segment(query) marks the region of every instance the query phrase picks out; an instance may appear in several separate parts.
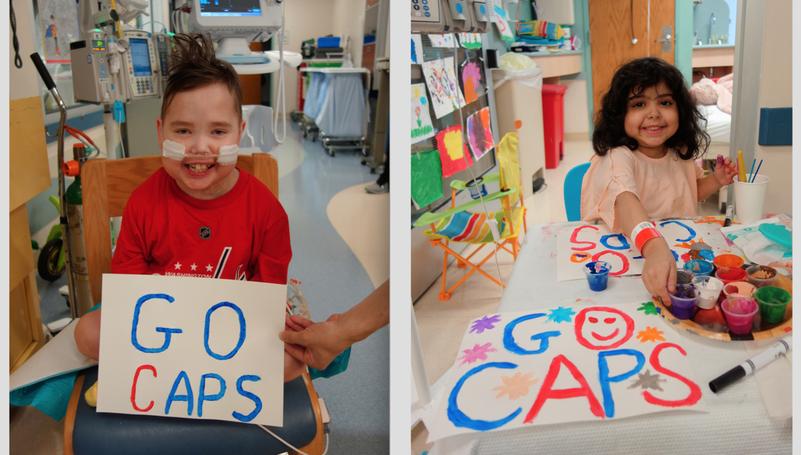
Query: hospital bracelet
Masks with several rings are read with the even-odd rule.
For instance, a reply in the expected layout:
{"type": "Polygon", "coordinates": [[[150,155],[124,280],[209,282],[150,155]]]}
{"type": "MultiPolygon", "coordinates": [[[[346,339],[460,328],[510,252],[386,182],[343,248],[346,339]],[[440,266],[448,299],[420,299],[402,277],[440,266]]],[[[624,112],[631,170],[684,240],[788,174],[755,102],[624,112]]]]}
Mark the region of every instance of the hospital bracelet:
{"type": "Polygon", "coordinates": [[[652,239],[661,237],[661,235],[657,229],[655,223],[647,221],[645,221],[636,225],[632,230],[630,238],[634,243],[637,249],[642,253],[645,244],[652,239]]]}

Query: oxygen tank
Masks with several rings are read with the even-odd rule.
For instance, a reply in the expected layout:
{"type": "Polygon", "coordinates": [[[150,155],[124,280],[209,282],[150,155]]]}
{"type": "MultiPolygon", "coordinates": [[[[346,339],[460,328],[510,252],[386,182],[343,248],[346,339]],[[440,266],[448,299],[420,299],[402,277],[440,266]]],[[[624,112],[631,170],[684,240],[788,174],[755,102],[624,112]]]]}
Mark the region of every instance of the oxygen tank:
{"type": "Polygon", "coordinates": [[[91,292],[82,226],[83,217],[80,169],[86,160],[86,150],[84,144],[76,142],[73,146],[73,156],[74,160],[64,163],[64,175],[74,177],[74,181],[69,185],[65,193],[67,221],[69,228],[70,243],[69,258],[69,271],[72,275],[75,288],[74,294],[77,301],[77,312],[79,316],[84,314],[94,305],[91,292]]]}

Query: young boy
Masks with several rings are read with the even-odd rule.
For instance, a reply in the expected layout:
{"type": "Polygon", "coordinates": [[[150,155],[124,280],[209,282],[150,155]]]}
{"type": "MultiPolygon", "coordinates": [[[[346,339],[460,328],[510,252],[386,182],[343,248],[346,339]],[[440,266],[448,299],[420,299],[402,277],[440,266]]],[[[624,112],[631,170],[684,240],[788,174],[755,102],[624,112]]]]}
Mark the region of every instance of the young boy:
{"type": "MultiPolygon", "coordinates": [[[[236,168],[235,151],[245,127],[241,111],[241,92],[237,75],[231,65],[215,57],[212,43],[204,35],[176,35],[169,77],[162,104],[161,115],[156,124],[159,143],[163,149],[162,167],[134,191],[127,203],[111,267],[112,274],[153,274],[247,280],[285,284],[291,253],[287,215],[277,199],[266,186],[249,174],[236,168]]],[[[99,352],[100,310],[83,315],[76,328],[75,337],[78,348],[85,355],[97,360],[99,352]]],[[[284,378],[287,382],[301,374],[304,365],[285,353],[284,378]]]]}

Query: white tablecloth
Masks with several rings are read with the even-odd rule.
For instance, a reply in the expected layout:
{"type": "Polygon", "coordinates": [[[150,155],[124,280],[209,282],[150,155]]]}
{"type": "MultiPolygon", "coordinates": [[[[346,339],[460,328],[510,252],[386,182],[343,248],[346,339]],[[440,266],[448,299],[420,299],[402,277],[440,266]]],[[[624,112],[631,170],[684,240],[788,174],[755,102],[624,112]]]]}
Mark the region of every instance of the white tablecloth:
{"type": "MultiPolygon", "coordinates": [[[[771,390],[770,393],[786,393],[787,400],[791,400],[790,363],[787,359],[780,359],[772,365],[716,394],[704,388],[708,412],[666,412],[612,421],[551,425],[451,438],[435,443],[430,455],[460,453],[502,454],[517,453],[562,454],[754,454],[791,454],[792,433],[791,419],[771,419],[763,403],[758,380],[773,379],[764,375],[784,375],[779,382],[785,390],[771,390]]],[[[650,299],[639,277],[610,278],[608,290],[596,293],[590,290],[585,280],[561,282],[556,281],[556,231],[567,224],[531,226],[501,302],[498,312],[525,311],[588,299],[600,304],[612,305],[624,302],[642,302],[650,299]]],[[[695,361],[694,367],[704,384],[751,356],[754,351],[771,343],[743,342],[719,342],[684,334],[688,338],[685,347],[695,361]]],[[[439,383],[432,388],[434,395],[443,392],[439,383]]]]}

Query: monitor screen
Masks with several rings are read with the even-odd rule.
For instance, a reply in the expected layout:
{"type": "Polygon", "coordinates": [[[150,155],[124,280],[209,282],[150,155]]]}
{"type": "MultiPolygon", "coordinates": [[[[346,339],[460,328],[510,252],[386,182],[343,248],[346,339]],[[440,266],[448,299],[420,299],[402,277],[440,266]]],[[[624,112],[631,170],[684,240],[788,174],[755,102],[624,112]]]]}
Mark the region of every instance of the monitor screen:
{"type": "Polygon", "coordinates": [[[150,58],[147,40],[140,38],[131,38],[129,41],[129,51],[131,56],[131,60],[133,68],[133,72],[135,77],[152,75],[152,70],[150,62],[150,58]]]}
{"type": "Polygon", "coordinates": [[[205,17],[222,16],[261,16],[260,0],[200,0],[200,15],[205,17]]]}

